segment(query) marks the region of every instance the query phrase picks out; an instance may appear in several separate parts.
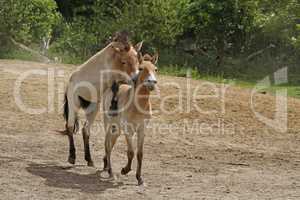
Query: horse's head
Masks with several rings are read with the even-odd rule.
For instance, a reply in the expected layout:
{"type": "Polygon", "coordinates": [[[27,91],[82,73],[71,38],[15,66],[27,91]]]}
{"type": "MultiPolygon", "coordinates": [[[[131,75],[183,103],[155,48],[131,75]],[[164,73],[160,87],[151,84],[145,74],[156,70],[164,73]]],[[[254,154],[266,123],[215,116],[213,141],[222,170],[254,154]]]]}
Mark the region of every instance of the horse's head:
{"type": "MultiPolygon", "coordinates": [[[[131,77],[135,76],[138,72],[138,68],[142,60],[142,57],[140,51],[142,47],[143,42],[138,43],[134,46],[130,43],[128,38],[128,34],[124,33],[118,33],[114,38],[111,46],[114,52],[113,61],[113,70],[117,70],[117,71],[126,73],[127,75],[131,77]]],[[[125,78],[126,80],[126,76],[120,76],[119,78],[123,79],[125,78]]]]}
{"type": "Polygon", "coordinates": [[[155,54],[153,57],[148,54],[146,54],[145,56],[144,54],[143,60],[139,67],[139,71],[140,70],[137,82],[138,86],[140,84],[148,90],[151,91],[155,89],[157,82],[156,75],[156,71],[157,73],[158,69],[156,66],[156,64],[158,60],[158,54],[155,54]]]}

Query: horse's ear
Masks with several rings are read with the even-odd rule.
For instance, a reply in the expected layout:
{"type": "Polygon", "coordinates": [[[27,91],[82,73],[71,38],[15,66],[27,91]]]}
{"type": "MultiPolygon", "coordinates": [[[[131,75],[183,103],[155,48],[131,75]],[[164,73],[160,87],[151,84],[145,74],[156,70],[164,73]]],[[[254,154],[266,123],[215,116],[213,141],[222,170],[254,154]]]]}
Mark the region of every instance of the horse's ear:
{"type": "Polygon", "coordinates": [[[138,52],[140,52],[144,41],[140,41],[142,42],[137,43],[134,48],[136,48],[134,49],[138,52]]]}
{"type": "Polygon", "coordinates": [[[138,51],[137,53],[138,55],[138,60],[140,64],[144,61],[144,59],[141,52],[138,51]]]}
{"type": "Polygon", "coordinates": [[[152,62],[152,56],[148,55],[150,54],[145,54],[143,57],[144,62],[145,61],[149,61],[152,62]]]}
{"type": "Polygon", "coordinates": [[[151,61],[153,64],[157,64],[159,55],[157,54],[159,53],[155,53],[154,56],[153,56],[151,61]]]}
{"type": "MultiPolygon", "coordinates": [[[[113,42],[117,42],[122,44],[125,47],[123,48],[122,49],[125,49],[127,51],[131,50],[130,49],[129,34],[129,32],[125,31],[121,31],[123,32],[117,32],[114,37],[113,40],[113,42]]],[[[119,49],[121,50],[121,49],[120,47],[119,49]]]]}
{"type": "Polygon", "coordinates": [[[120,31],[122,32],[117,32],[114,34],[113,41],[116,42],[126,43],[129,42],[129,32],[125,31],[120,31]]]}

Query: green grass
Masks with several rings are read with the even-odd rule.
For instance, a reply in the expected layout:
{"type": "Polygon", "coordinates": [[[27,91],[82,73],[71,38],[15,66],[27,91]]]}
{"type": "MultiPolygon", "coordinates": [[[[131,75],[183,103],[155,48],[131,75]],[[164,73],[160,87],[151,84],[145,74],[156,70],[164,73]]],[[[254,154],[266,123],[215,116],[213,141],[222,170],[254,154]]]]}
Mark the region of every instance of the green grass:
{"type": "Polygon", "coordinates": [[[37,60],[36,56],[35,56],[29,52],[20,49],[12,48],[7,48],[5,49],[1,49],[0,54],[0,59],[15,59],[31,61],[35,61],[37,60]]]}
{"type": "MultiPolygon", "coordinates": [[[[184,67],[181,67],[176,65],[174,66],[166,66],[160,67],[159,72],[160,74],[165,75],[181,77],[185,77],[189,76],[194,79],[199,80],[205,80],[210,82],[219,83],[232,84],[239,87],[246,88],[254,88],[257,83],[258,82],[254,80],[248,81],[237,79],[231,79],[225,78],[221,75],[215,76],[204,74],[199,73],[196,69],[184,67]]],[[[300,86],[285,84],[286,85],[275,86],[271,86],[268,88],[260,91],[258,91],[262,93],[266,92],[271,94],[275,94],[277,90],[287,89],[287,95],[291,97],[300,98],[300,86]]]]}
{"type": "Polygon", "coordinates": [[[182,67],[176,65],[174,66],[164,66],[159,68],[159,73],[163,75],[175,76],[180,77],[190,77],[197,80],[204,80],[217,83],[226,83],[226,84],[230,83],[234,83],[240,85],[238,86],[249,87],[255,85],[254,82],[243,81],[241,80],[224,78],[222,75],[215,75],[203,74],[199,73],[197,69],[194,68],[182,67]]]}
{"type": "Polygon", "coordinates": [[[288,96],[298,98],[300,98],[300,87],[298,86],[294,86],[287,85],[283,86],[272,86],[266,90],[264,91],[271,93],[271,94],[275,94],[277,90],[278,91],[281,90],[286,89],[287,91],[288,96]]]}
{"type": "Polygon", "coordinates": [[[54,59],[56,57],[62,60],[61,61],[61,62],[67,64],[72,64],[77,65],[82,64],[85,60],[82,59],[82,57],[77,57],[73,55],[73,56],[68,53],[69,52],[62,53],[58,53],[55,49],[50,47],[49,51],[47,52],[47,56],[50,58],[54,59]]]}

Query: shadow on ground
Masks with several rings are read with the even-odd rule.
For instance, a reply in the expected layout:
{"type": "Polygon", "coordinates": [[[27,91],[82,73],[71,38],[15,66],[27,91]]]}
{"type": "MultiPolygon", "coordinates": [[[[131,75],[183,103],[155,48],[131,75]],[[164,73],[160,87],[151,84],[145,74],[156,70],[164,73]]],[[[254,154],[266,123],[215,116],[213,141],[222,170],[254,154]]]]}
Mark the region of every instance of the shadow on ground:
{"type": "Polygon", "coordinates": [[[71,189],[77,189],[82,192],[91,193],[99,193],[112,188],[117,188],[123,185],[123,182],[119,182],[101,179],[97,173],[91,174],[81,174],[74,172],[68,171],[74,167],[57,166],[46,164],[30,164],[26,169],[28,172],[36,176],[39,176],[46,179],[45,185],[52,187],[71,189]]]}

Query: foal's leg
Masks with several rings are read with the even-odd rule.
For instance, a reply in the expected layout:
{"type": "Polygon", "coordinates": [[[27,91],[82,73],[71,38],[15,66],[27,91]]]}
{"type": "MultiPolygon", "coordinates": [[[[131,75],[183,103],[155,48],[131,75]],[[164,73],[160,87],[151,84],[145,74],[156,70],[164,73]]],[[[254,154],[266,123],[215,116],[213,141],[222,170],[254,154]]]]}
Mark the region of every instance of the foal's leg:
{"type": "Polygon", "coordinates": [[[143,180],[141,176],[141,172],[143,156],[144,137],[144,129],[140,129],[139,131],[138,129],[137,136],[137,166],[136,177],[138,181],[138,185],[142,185],[143,184],[143,180]]]}
{"type": "Polygon", "coordinates": [[[90,133],[90,129],[96,117],[98,110],[98,106],[97,104],[93,104],[94,106],[92,111],[90,112],[86,111],[86,118],[87,120],[82,129],[82,132],[84,144],[85,160],[87,161],[87,165],[93,167],[94,165],[94,164],[91,157],[89,141],[90,133]]]}
{"type": "Polygon", "coordinates": [[[111,153],[113,148],[115,144],[117,139],[119,136],[120,135],[119,130],[114,131],[116,132],[111,131],[113,130],[111,124],[110,127],[108,131],[107,132],[105,139],[105,155],[103,159],[104,161],[104,170],[107,170],[111,178],[112,177],[113,177],[112,169],[111,164],[111,153]]]}
{"type": "Polygon", "coordinates": [[[127,153],[128,161],[127,165],[123,168],[122,167],[121,174],[124,175],[128,174],[131,170],[131,166],[134,155],[133,140],[133,135],[128,133],[129,134],[125,134],[125,136],[127,144],[127,153]]]}

